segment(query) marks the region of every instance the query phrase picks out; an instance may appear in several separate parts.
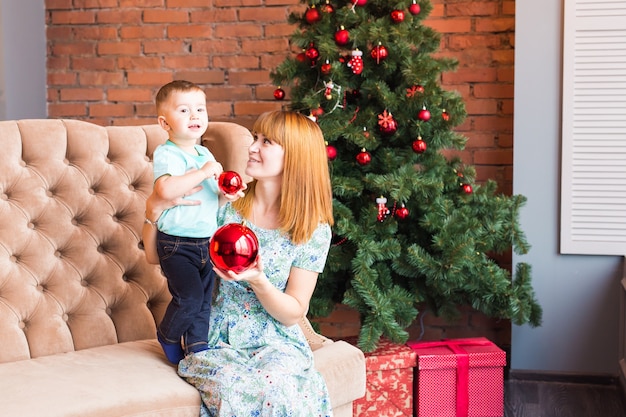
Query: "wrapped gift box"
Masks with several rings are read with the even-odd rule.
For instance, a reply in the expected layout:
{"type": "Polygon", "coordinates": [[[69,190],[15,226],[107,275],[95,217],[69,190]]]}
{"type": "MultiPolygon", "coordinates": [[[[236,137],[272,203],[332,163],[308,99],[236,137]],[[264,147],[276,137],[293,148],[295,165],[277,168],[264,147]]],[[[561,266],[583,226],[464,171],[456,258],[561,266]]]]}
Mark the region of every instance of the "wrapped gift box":
{"type": "MultiPolygon", "coordinates": [[[[413,417],[413,386],[414,368],[416,364],[416,353],[410,348],[404,344],[395,344],[382,338],[376,350],[365,354],[366,366],[366,392],[365,396],[353,402],[353,415],[360,417],[413,417]]],[[[347,341],[356,345],[357,341],[353,338],[347,341]]]]}
{"type": "Polygon", "coordinates": [[[417,365],[415,375],[414,396],[415,417],[500,417],[504,415],[504,401],[503,368],[506,363],[506,353],[486,338],[469,338],[467,339],[454,339],[431,342],[408,342],[407,344],[417,355],[417,365]]]}

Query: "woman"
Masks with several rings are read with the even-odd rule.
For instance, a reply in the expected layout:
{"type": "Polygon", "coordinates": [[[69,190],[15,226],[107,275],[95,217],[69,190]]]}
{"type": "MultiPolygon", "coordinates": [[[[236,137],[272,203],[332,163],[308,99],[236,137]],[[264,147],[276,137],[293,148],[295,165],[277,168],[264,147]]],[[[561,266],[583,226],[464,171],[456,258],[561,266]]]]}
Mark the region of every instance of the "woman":
{"type": "MultiPolygon", "coordinates": [[[[312,353],[297,323],[306,314],[319,274],[323,269],[330,244],[332,219],[332,199],[327,157],[322,133],[317,124],[299,113],[276,111],[262,114],[252,127],[254,140],[249,149],[249,158],[245,173],[253,178],[242,198],[221,207],[218,216],[218,224],[246,222],[259,238],[259,256],[253,267],[241,273],[216,271],[221,280],[212,312],[209,334],[209,350],[187,355],[179,364],[178,373],[201,392],[204,416],[332,416],[328,394],[324,380],[314,367],[312,353]]],[[[147,201],[147,216],[154,220],[171,204],[156,201],[154,194],[147,201]]],[[[144,227],[144,239],[147,248],[153,248],[154,232],[144,227]]],[[[154,254],[147,253],[149,259],[154,260],[154,254]]]]}

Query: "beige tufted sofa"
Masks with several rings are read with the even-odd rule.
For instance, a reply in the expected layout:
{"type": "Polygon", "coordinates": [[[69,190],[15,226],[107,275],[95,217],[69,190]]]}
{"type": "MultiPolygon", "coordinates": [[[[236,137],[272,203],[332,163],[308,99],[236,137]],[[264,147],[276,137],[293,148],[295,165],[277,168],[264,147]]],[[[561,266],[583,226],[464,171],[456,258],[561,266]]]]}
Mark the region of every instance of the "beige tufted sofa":
{"type": "MultiPolygon", "coordinates": [[[[169,299],[167,287],[158,267],[147,263],[138,244],[144,216],[144,202],[152,187],[151,155],[156,146],[165,140],[165,133],[156,125],[136,127],[102,127],[85,122],[70,120],[0,121],[0,417],[103,417],[132,416],[195,417],[199,415],[200,398],[195,389],[177,376],[175,367],[168,364],[155,338],[155,322],[161,318],[169,299]]],[[[327,380],[335,416],[352,416],[352,401],[365,393],[365,369],[363,353],[344,341],[332,342],[310,333],[316,365],[327,380]]],[[[230,123],[211,123],[205,142],[227,169],[240,169],[250,137],[245,127],[230,123]]]]}

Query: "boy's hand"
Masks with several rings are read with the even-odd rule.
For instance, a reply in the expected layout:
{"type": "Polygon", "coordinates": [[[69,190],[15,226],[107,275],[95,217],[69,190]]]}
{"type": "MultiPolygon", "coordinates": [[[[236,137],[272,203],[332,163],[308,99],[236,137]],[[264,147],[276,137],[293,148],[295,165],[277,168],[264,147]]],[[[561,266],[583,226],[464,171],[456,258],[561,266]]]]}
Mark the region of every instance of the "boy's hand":
{"type": "Polygon", "coordinates": [[[206,162],[201,168],[201,169],[204,173],[206,175],[207,179],[213,177],[214,177],[216,180],[223,171],[223,166],[218,162],[206,162]]]}
{"type": "Polygon", "coordinates": [[[247,187],[247,183],[243,183],[241,189],[235,193],[231,194],[222,193],[224,199],[230,202],[236,201],[238,199],[243,197],[244,195],[244,191],[247,187]]]}

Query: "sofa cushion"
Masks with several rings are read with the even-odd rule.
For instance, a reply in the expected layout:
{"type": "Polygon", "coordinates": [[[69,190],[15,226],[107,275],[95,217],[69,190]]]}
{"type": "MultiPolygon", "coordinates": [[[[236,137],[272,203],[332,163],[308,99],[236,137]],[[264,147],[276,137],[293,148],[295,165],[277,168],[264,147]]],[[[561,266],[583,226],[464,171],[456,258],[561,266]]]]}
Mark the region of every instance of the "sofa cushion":
{"type": "Polygon", "coordinates": [[[123,343],[1,364],[0,391],[1,414],[5,416],[34,417],[85,417],[147,417],[199,417],[200,399],[197,390],[179,377],[175,368],[166,361],[156,340],[144,340],[123,343]]]}

